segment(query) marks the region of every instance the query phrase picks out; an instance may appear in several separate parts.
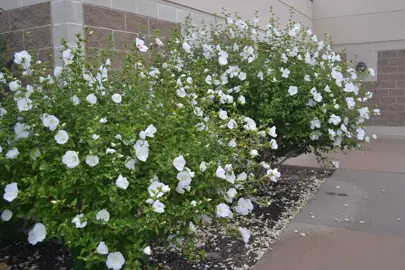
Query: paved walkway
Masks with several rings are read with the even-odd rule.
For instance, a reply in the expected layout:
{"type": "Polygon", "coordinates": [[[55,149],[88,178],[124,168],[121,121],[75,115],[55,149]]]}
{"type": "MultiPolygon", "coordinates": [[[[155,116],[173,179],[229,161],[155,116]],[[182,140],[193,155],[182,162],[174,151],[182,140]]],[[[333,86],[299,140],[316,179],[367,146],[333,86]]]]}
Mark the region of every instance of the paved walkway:
{"type": "MultiPolygon", "coordinates": [[[[375,149],[367,153],[351,153],[345,156],[340,156],[342,169],[336,171],[301,212],[295,218],[275,244],[272,251],[265,255],[254,270],[291,270],[295,269],[306,270],[400,270],[405,269],[405,140],[399,139],[382,139],[370,145],[375,149]]],[[[291,164],[312,166],[317,165],[310,156],[295,159],[291,164]]]]}

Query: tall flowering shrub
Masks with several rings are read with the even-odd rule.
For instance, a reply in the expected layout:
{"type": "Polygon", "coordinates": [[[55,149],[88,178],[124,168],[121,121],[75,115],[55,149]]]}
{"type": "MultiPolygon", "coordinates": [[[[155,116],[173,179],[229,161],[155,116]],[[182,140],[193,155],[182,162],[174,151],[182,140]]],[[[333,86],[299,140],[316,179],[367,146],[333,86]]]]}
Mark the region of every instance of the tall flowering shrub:
{"type": "Polygon", "coordinates": [[[200,29],[188,22],[185,28],[185,38],[178,41],[183,49],[172,55],[172,60],[181,63],[182,68],[195,75],[193,80],[199,84],[199,95],[213,102],[209,106],[211,110],[225,110],[229,113],[234,111],[254,121],[274,137],[271,147],[261,153],[266,160],[281,162],[287,158],[312,151],[319,154],[337,149],[348,150],[360,147],[360,143],[370,141],[370,135],[366,134],[364,127],[371,115],[379,115],[379,108],[370,108],[364,103],[373,96],[364,87],[363,81],[368,75],[375,76],[374,71],[370,68],[362,72],[358,72],[346,62],[342,60],[341,55],[333,51],[330,40],[321,40],[309,29],[304,27],[299,23],[291,23],[283,30],[279,30],[276,21],[271,19],[263,30],[258,28],[259,19],[255,18],[252,22],[239,19],[234,20],[227,14],[226,23],[212,26],[211,31],[200,29]]]}
{"type": "MultiPolygon", "coordinates": [[[[45,240],[60,239],[72,250],[78,250],[78,257],[88,267],[103,265],[110,269],[138,269],[147,262],[156,244],[181,247],[186,253],[193,248],[193,235],[203,221],[219,218],[225,222],[238,215],[246,215],[254,208],[249,198],[247,182],[255,177],[253,173],[258,166],[256,158],[261,147],[268,147],[263,140],[267,135],[252,119],[236,114],[230,116],[224,111],[215,112],[206,110],[205,99],[197,94],[199,85],[194,82],[195,73],[176,74],[182,69],[172,61],[163,61],[165,56],[159,49],[163,44],[158,38],[150,45],[139,39],[135,40],[133,50],[127,57],[123,70],[111,70],[111,60],[105,59],[96,69],[83,54],[83,48],[63,50],[63,65],[55,67],[53,74],[47,74],[40,62],[35,63],[30,55],[24,51],[15,54],[14,61],[21,72],[22,80],[18,79],[6,70],[0,73],[2,96],[0,111],[0,186],[3,192],[0,204],[2,222],[23,218],[33,224],[27,232],[27,239],[33,246],[45,240]],[[155,63],[145,62],[145,53],[151,49],[155,63]]],[[[280,173],[263,163],[267,170],[266,176],[276,180],[280,173]]]]}

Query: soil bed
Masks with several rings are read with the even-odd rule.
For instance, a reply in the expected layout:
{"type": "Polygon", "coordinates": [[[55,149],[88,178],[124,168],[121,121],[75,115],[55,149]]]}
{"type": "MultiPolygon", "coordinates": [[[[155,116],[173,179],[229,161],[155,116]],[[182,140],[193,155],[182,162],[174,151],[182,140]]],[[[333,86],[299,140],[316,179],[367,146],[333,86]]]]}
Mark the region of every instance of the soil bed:
{"type": "MultiPolygon", "coordinates": [[[[251,233],[249,244],[245,244],[239,235],[231,236],[227,233],[225,228],[213,224],[198,229],[199,245],[207,252],[207,257],[199,262],[189,262],[185,256],[176,251],[169,251],[161,249],[155,249],[152,258],[152,263],[160,269],[186,270],[191,269],[248,269],[255,264],[265,252],[269,250],[271,245],[288,223],[333,172],[329,170],[312,169],[286,166],[280,169],[282,176],[278,183],[269,182],[258,188],[256,195],[252,200],[254,205],[253,213],[234,222],[232,227],[246,227],[251,233]]],[[[8,243],[0,241],[0,270],[7,269],[45,269],[72,269],[72,260],[69,254],[61,246],[54,243],[46,243],[41,245],[31,246],[27,241],[8,243]]]]}

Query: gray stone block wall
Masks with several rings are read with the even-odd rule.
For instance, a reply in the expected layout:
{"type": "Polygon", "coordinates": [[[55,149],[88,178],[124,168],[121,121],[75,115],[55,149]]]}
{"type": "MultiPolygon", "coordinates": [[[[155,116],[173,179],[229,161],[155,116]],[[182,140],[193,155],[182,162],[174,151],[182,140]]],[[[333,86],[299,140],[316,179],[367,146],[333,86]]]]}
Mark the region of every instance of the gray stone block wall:
{"type": "MultiPolygon", "coordinates": [[[[36,56],[37,60],[53,62],[52,21],[51,3],[42,1],[32,1],[30,2],[24,1],[24,3],[35,3],[27,6],[13,6],[11,2],[0,2],[0,6],[15,7],[0,13],[0,38],[6,38],[8,51],[6,53],[10,55],[17,51],[26,50],[36,56]]],[[[13,3],[20,2],[20,1],[16,1],[13,3]]]]}
{"type": "Polygon", "coordinates": [[[370,105],[377,105],[381,110],[381,115],[373,117],[370,122],[370,125],[377,126],[405,126],[405,50],[387,50],[387,51],[378,51],[377,76],[377,81],[373,83],[369,83],[367,86],[369,90],[373,93],[373,97],[369,102],[370,105]]]}

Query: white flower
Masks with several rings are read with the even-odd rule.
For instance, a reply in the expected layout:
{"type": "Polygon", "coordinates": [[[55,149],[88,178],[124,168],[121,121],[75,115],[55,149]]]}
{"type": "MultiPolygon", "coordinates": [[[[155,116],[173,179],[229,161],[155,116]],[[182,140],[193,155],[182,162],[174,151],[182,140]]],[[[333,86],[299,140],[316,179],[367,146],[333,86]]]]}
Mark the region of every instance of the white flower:
{"type": "Polygon", "coordinates": [[[121,252],[112,252],[114,253],[109,253],[107,257],[106,265],[108,269],[118,270],[122,268],[122,267],[125,263],[125,259],[122,254],[121,252]]]}
{"type": "Polygon", "coordinates": [[[345,99],[349,110],[355,109],[354,108],[356,103],[355,102],[354,98],[350,97],[346,97],[345,99]]]}
{"type": "Polygon", "coordinates": [[[134,148],[136,152],[136,156],[138,159],[139,160],[145,162],[147,159],[149,155],[149,145],[147,141],[145,140],[138,140],[134,146],[134,148]]]}
{"type": "Polygon", "coordinates": [[[151,246],[148,246],[143,249],[144,254],[148,255],[149,257],[152,253],[152,251],[150,247],[151,246]]]}
{"type": "Polygon", "coordinates": [[[145,52],[148,50],[148,47],[144,45],[144,40],[137,38],[136,39],[136,47],[140,50],[138,51],[145,52]]]}
{"type": "Polygon", "coordinates": [[[212,83],[212,76],[211,75],[207,75],[206,80],[205,78],[205,82],[209,85],[213,84],[212,83]]]}
{"type": "Polygon", "coordinates": [[[263,75],[264,75],[262,71],[260,71],[257,76],[261,81],[262,79],[263,81],[264,77],[263,75]]]}
{"type": "Polygon", "coordinates": [[[316,91],[313,95],[313,99],[317,102],[321,102],[322,100],[323,99],[321,94],[317,92],[316,91]]]}
{"type": "Polygon", "coordinates": [[[60,77],[62,72],[62,67],[58,66],[56,66],[54,70],[54,76],[56,77],[60,77]]]}
{"type": "Polygon", "coordinates": [[[216,171],[216,175],[217,177],[222,179],[226,179],[226,173],[224,169],[220,166],[219,165],[216,171]]]}
{"type": "Polygon", "coordinates": [[[18,187],[16,182],[14,182],[10,184],[7,184],[4,191],[3,198],[4,199],[9,202],[12,202],[16,197],[17,199],[18,193],[18,187]]]}
{"type": "Polygon", "coordinates": [[[100,136],[101,135],[93,134],[92,137],[93,140],[97,140],[100,136]]]}
{"type": "Polygon", "coordinates": [[[119,175],[119,176],[116,180],[116,186],[119,188],[126,190],[129,184],[128,180],[126,179],[128,178],[126,178],[121,175],[119,175]]]}
{"type": "Polygon", "coordinates": [[[86,160],[85,162],[87,162],[85,163],[91,167],[94,167],[95,166],[99,163],[99,159],[98,156],[94,155],[87,155],[86,160]]]}
{"type": "Polygon", "coordinates": [[[228,174],[230,173],[226,173],[226,175],[225,180],[230,183],[233,184],[234,184],[236,176],[235,178],[235,175],[233,171],[231,172],[233,173],[228,174]]]}
{"type": "Polygon", "coordinates": [[[363,140],[365,136],[365,132],[364,129],[360,128],[359,128],[356,130],[357,134],[357,139],[359,140],[363,140]]]}
{"type": "Polygon", "coordinates": [[[198,131],[203,131],[206,127],[204,123],[202,122],[199,123],[195,125],[198,131]]]}
{"type": "Polygon", "coordinates": [[[29,68],[31,64],[30,65],[31,60],[31,56],[28,52],[24,50],[24,51],[19,52],[14,54],[14,63],[18,64],[19,65],[23,65],[21,66],[25,69],[27,69],[29,68]]]}
{"type": "Polygon", "coordinates": [[[56,134],[54,138],[55,138],[56,142],[59,144],[64,144],[68,141],[69,137],[67,132],[64,130],[59,130],[57,134],[56,134]]]}
{"type": "Polygon", "coordinates": [[[227,201],[231,203],[234,197],[236,196],[237,192],[235,188],[231,188],[226,192],[227,200],[227,201]]]}
{"type": "Polygon", "coordinates": [[[66,65],[70,65],[73,61],[74,56],[71,49],[67,49],[63,51],[62,56],[63,60],[65,64],[66,65]]]}
{"type": "Polygon", "coordinates": [[[191,46],[186,42],[184,42],[182,46],[183,50],[187,53],[190,53],[191,51],[191,46]]]}
{"type": "Polygon", "coordinates": [[[173,165],[177,170],[181,172],[182,171],[184,170],[184,165],[185,167],[186,162],[183,156],[184,155],[181,155],[177,157],[173,160],[173,165]]]}
{"type": "Polygon", "coordinates": [[[258,151],[254,149],[250,151],[250,153],[251,157],[255,157],[259,155],[258,151]]]}
{"type": "Polygon", "coordinates": [[[229,206],[227,204],[221,203],[217,205],[216,209],[216,213],[217,217],[227,217],[232,218],[232,216],[233,216],[229,206]]]}
{"type": "Polygon", "coordinates": [[[28,110],[32,109],[32,100],[28,98],[19,98],[21,99],[17,99],[17,106],[20,112],[25,111],[30,111],[28,110]]]}
{"type": "Polygon", "coordinates": [[[232,139],[228,142],[228,146],[233,148],[237,146],[236,141],[233,139],[232,139]]]}
{"type": "Polygon", "coordinates": [[[32,130],[32,127],[28,125],[23,123],[18,123],[18,121],[14,127],[14,131],[16,135],[15,140],[17,140],[23,138],[28,138],[32,130]]]}
{"type": "Polygon", "coordinates": [[[271,181],[276,182],[277,182],[278,178],[282,175],[281,174],[278,170],[277,168],[272,170],[272,169],[269,168],[266,173],[266,176],[270,178],[271,181]]]}
{"type": "Polygon", "coordinates": [[[96,251],[98,254],[102,254],[103,255],[108,254],[108,248],[105,243],[106,242],[101,241],[98,246],[97,245],[96,251]]]}
{"type": "Polygon", "coordinates": [[[71,223],[74,223],[77,229],[78,228],[82,228],[86,227],[87,223],[87,221],[82,222],[82,220],[80,219],[84,218],[84,214],[80,214],[76,215],[72,220],[71,223]]]}
{"type": "Polygon", "coordinates": [[[203,161],[201,162],[199,168],[200,166],[200,171],[203,172],[205,172],[207,168],[207,163],[203,161]]]}
{"type": "Polygon", "coordinates": [[[74,168],[78,166],[80,162],[77,152],[73,151],[67,151],[63,157],[62,158],[62,162],[69,168],[74,168]]]}
{"type": "Polygon", "coordinates": [[[154,202],[154,200],[150,198],[145,201],[145,202],[152,205],[154,202]]]}
{"type": "Polygon", "coordinates": [[[235,211],[240,214],[242,215],[246,215],[250,213],[249,212],[253,210],[253,206],[250,199],[247,199],[241,198],[238,200],[238,204],[235,208],[235,211]]]}
{"type": "Polygon", "coordinates": [[[191,222],[189,222],[189,230],[195,233],[197,232],[197,229],[195,225],[191,222]]]}
{"type": "Polygon", "coordinates": [[[276,126],[272,126],[274,127],[271,127],[268,133],[271,137],[276,138],[277,137],[276,130],[276,126]]]}
{"type": "Polygon", "coordinates": [[[238,227],[239,232],[240,232],[244,242],[245,242],[246,245],[248,243],[251,236],[251,235],[250,231],[246,228],[242,227],[238,227]]]}
{"type": "Polygon", "coordinates": [[[235,120],[233,119],[229,119],[231,120],[227,123],[227,126],[229,129],[233,129],[237,127],[237,124],[235,120]]]}
{"type": "Polygon", "coordinates": [[[53,115],[43,114],[41,117],[42,121],[44,126],[48,128],[52,131],[54,131],[56,129],[60,122],[58,118],[53,115]]]}
{"type": "Polygon", "coordinates": [[[11,91],[15,91],[20,88],[20,85],[18,81],[13,81],[9,83],[9,87],[11,91]]]}
{"type": "Polygon", "coordinates": [[[176,94],[181,98],[184,98],[186,95],[185,89],[184,88],[180,88],[176,90],[176,94]]]}
{"type": "Polygon", "coordinates": [[[165,205],[158,200],[157,200],[153,203],[152,208],[152,210],[157,213],[162,213],[166,210],[163,209],[165,209],[165,205]]]}
{"type": "Polygon", "coordinates": [[[227,20],[227,24],[233,24],[234,22],[232,18],[228,17],[226,18],[227,20]]]}
{"type": "Polygon", "coordinates": [[[86,98],[86,99],[89,103],[93,105],[97,103],[97,97],[93,94],[89,94],[86,98]]]}
{"type": "Polygon", "coordinates": [[[160,47],[164,45],[162,41],[158,38],[155,39],[155,43],[157,46],[161,46],[160,47]]]}
{"type": "Polygon", "coordinates": [[[332,163],[333,166],[338,169],[340,167],[339,162],[338,160],[333,160],[332,163]]]}
{"type": "Polygon", "coordinates": [[[311,124],[310,128],[313,129],[322,127],[321,126],[321,121],[319,119],[315,118],[316,119],[311,120],[311,124]]]}
{"type": "Polygon", "coordinates": [[[151,183],[152,184],[148,187],[148,191],[151,197],[161,198],[164,194],[165,193],[170,191],[170,187],[167,185],[158,181],[155,181],[151,183]]]}
{"type": "Polygon", "coordinates": [[[341,121],[341,117],[337,116],[334,114],[333,113],[330,117],[329,121],[327,122],[334,124],[334,125],[338,125],[341,121]]]}
{"type": "Polygon", "coordinates": [[[140,134],[139,133],[141,139],[143,140],[147,137],[154,137],[154,135],[157,131],[156,127],[154,125],[150,125],[144,130],[146,131],[141,131],[140,134]]]}
{"type": "Polygon", "coordinates": [[[102,118],[98,121],[103,124],[106,123],[107,123],[107,118],[105,117],[102,118]]]}
{"type": "Polygon", "coordinates": [[[246,102],[246,100],[244,96],[242,95],[237,98],[239,99],[237,99],[240,104],[244,105],[246,102]]]}
{"type": "Polygon", "coordinates": [[[71,99],[72,101],[75,106],[79,104],[80,104],[80,100],[75,94],[71,99]]]}
{"type": "Polygon", "coordinates": [[[110,218],[110,215],[108,211],[104,209],[100,210],[96,215],[96,219],[99,220],[103,221],[104,222],[108,222],[110,218]]]}
{"type": "Polygon", "coordinates": [[[375,139],[377,139],[377,135],[376,134],[372,134],[372,138],[375,139]]]}
{"type": "Polygon", "coordinates": [[[246,73],[242,72],[240,72],[238,76],[238,78],[242,81],[244,81],[246,78],[246,73]]]}
{"type": "Polygon", "coordinates": [[[119,94],[113,94],[112,97],[113,102],[117,103],[118,104],[122,102],[122,96],[119,94]]]}
{"type": "Polygon", "coordinates": [[[270,144],[271,144],[271,148],[275,150],[278,149],[278,145],[276,140],[275,139],[271,139],[270,144]]]}
{"type": "Polygon", "coordinates": [[[10,210],[7,209],[3,210],[3,211],[1,215],[1,218],[2,220],[7,222],[8,221],[12,218],[13,213],[10,210]]]}
{"type": "Polygon", "coordinates": [[[127,158],[127,160],[125,162],[125,167],[130,170],[135,170],[135,159],[127,158]]]}
{"type": "Polygon", "coordinates": [[[39,242],[42,242],[46,237],[46,229],[43,223],[36,223],[28,235],[28,242],[33,245],[35,245],[39,242]]]}
{"type": "Polygon", "coordinates": [[[282,77],[284,78],[288,78],[290,73],[291,72],[287,69],[281,68],[280,70],[282,73],[282,77]]]}
{"type": "Polygon", "coordinates": [[[1,107],[0,108],[0,117],[4,116],[7,112],[7,110],[1,107]]]}
{"type": "Polygon", "coordinates": [[[296,94],[297,94],[298,90],[299,89],[295,86],[290,86],[288,89],[288,94],[289,92],[290,96],[292,96],[296,94]]]}
{"type": "Polygon", "coordinates": [[[375,72],[373,68],[368,68],[368,69],[370,76],[374,76],[373,77],[375,76],[375,72]]]}
{"type": "Polygon", "coordinates": [[[236,180],[239,181],[245,181],[247,178],[247,174],[244,172],[243,172],[238,175],[236,180]]]}
{"type": "Polygon", "coordinates": [[[192,206],[195,207],[197,206],[197,202],[194,200],[190,202],[191,207],[192,206]]]}
{"type": "Polygon", "coordinates": [[[332,129],[328,129],[329,136],[332,140],[336,135],[336,132],[332,129]]]}
{"type": "Polygon", "coordinates": [[[227,65],[228,63],[228,59],[227,61],[228,55],[227,53],[222,51],[220,54],[220,55],[218,59],[219,64],[222,65],[227,65]]]}
{"type": "Polygon", "coordinates": [[[19,150],[16,148],[14,148],[10,150],[6,153],[6,158],[9,159],[15,159],[19,154],[19,150]]]}
{"type": "Polygon", "coordinates": [[[227,112],[221,109],[220,108],[219,115],[220,119],[225,120],[228,118],[227,112]]]}

